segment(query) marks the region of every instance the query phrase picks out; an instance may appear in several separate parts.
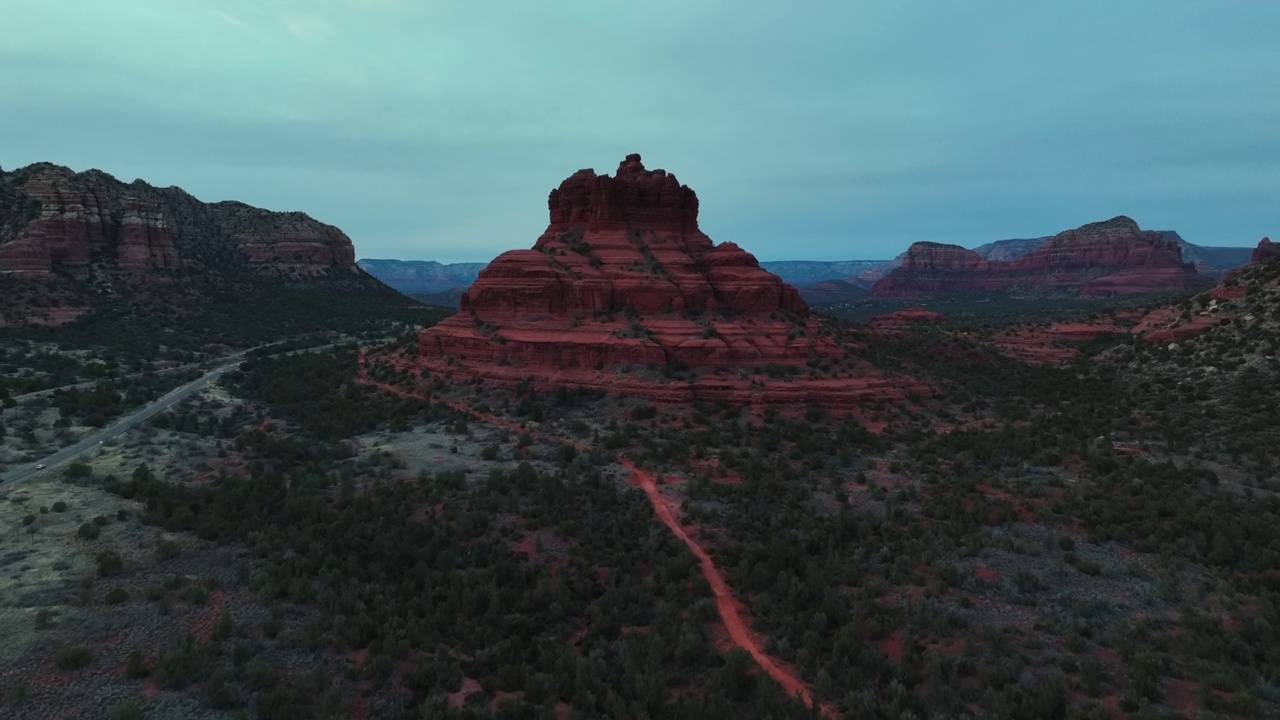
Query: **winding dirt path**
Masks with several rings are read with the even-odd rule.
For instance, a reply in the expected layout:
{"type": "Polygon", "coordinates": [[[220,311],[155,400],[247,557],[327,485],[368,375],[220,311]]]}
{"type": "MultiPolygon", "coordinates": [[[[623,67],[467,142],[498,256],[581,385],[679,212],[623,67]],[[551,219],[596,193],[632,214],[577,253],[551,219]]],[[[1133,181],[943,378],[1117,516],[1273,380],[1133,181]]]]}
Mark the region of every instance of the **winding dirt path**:
{"type": "MultiPolygon", "coordinates": [[[[658,517],[676,537],[680,539],[698,559],[701,572],[713,591],[716,608],[732,642],[750,654],[757,664],[790,695],[799,697],[812,709],[815,705],[810,688],[803,680],[766,653],[760,643],[752,636],[741,604],[708,553],[682,526],[659,491],[654,476],[649,472],[638,467],[625,456],[617,456],[616,461],[630,473],[632,483],[644,492],[658,517]]],[[[516,432],[527,432],[532,436],[551,441],[572,444],[581,451],[589,450],[583,443],[542,432],[528,430],[508,420],[475,410],[458,401],[436,399],[450,407],[492,425],[516,432]]],[[[360,358],[360,382],[399,396],[427,400],[423,395],[403,388],[373,380],[364,375],[364,354],[360,358]]],[[[833,706],[823,704],[816,707],[829,718],[838,717],[833,706]]]]}
{"type": "MultiPolygon", "coordinates": [[[[631,473],[632,482],[645,492],[653,507],[656,514],[675,536],[682,540],[699,561],[702,573],[713,590],[717,610],[733,643],[748,652],[762,669],[776,681],[791,695],[799,695],[810,708],[815,705],[809,687],[798,677],[769,656],[752,636],[744,619],[742,606],[707,552],[680,524],[660,493],[652,474],[635,466],[631,461],[625,458],[618,458],[619,463],[631,473]]],[[[820,709],[830,717],[835,716],[831,708],[824,706],[820,709]]]]}

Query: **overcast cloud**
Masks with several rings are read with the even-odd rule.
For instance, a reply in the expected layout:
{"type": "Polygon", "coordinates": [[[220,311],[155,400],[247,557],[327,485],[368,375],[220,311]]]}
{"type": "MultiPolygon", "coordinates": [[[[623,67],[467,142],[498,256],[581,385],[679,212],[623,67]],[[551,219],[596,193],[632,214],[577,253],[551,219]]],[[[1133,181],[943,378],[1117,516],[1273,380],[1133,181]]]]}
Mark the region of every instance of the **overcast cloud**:
{"type": "Polygon", "coordinates": [[[347,231],[361,256],[484,262],[505,249],[530,246],[546,224],[546,193],[579,167],[610,173],[625,154],[640,151],[648,167],[664,167],[699,192],[703,228],[716,240],[733,240],[764,259],[887,259],[920,238],[973,246],[999,238],[1036,236],[1121,214],[1204,245],[1251,245],[1280,228],[1280,4],[1249,0],[1127,0],[1123,2],[929,1],[580,0],[485,2],[456,0],[6,0],[0,31],[0,165],[8,169],[43,160],[184,188],[204,200],[236,199],[276,210],[301,210],[347,231]]]}

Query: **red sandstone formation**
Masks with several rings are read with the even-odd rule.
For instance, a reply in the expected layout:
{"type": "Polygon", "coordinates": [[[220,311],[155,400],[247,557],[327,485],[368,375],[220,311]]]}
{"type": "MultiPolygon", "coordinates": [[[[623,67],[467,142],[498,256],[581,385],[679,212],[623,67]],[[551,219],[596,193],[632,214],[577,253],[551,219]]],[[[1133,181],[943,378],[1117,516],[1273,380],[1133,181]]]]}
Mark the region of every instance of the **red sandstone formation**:
{"type": "Polygon", "coordinates": [[[178,267],[179,259],[174,243],[172,224],[161,207],[129,195],[119,196],[118,190],[96,181],[97,176],[81,176],[54,166],[32,166],[38,168],[19,188],[40,206],[39,214],[19,229],[16,236],[0,245],[0,271],[28,276],[45,276],[57,265],[82,266],[113,249],[118,267],[125,270],[170,269],[178,267]]]}
{"type": "Polygon", "coordinates": [[[1280,243],[1273,243],[1268,237],[1264,237],[1259,243],[1252,253],[1250,261],[1251,264],[1261,263],[1276,257],[1280,257],[1280,243]]]}
{"type": "Polygon", "coordinates": [[[123,200],[124,210],[118,226],[119,242],[117,253],[117,264],[122,269],[142,271],[154,268],[170,270],[179,267],[179,257],[174,242],[173,228],[160,207],[130,197],[123,200]]]}
{"type": "Polygon", "coordinates": [[[1158,308],[1146,314],[1132,330],[1134,334],[1154,343],[1177,342],[1215,327],[1240,321],[1248,324],[1256,322],[1263,313],[1243,298],[1260,289],[1269,294],[1280,283],[1267,268],[1258,266],[1280,255],[1280,246],[1263,237],[1253,254],[1253,258],[1249,264],[1229,274],[1227,279],[1188,302],[1181,305],[1158,308]]]}
{"type": "Polygon", "coordinates": [[[944,319],[943,314],[918,307],[903,309],[874,317],[867,323],[870,329],[881,334],[891,335],[899,333],[911,326],[916,325],[936,324],[944,319]]]}
{"type": "Polygon", "coordinates": [[[530,380],[543,385],[572,384],[673,402],[721,399],[737,403],[820,404],[838,408],[865,398],[899,397],[923,387],[895,381],[860,367],[855,377],[800,369],[810,360],[842,358],[845,353],[822,322],[812,316],[794,288],[759,267],[755,258],[732,243],[714,244],[697,226],[698,201],[694,191],[663,170],[645,170],[638,155],[629,155],[613,177],[582,169],[568,178],[549,197],[550,224],[530,250],[507,251],[487,266],[462,298],[458,314],[420,334],[419,361],[426,369],[453,379],[480,377],[502,386],[530,380]],[[791,366],[793,379],[777,382],[778,372],[762,373],[769,366],[791,366]],[[701,371],[681,374],[673,371],[687,368],[701,371]]]}
{"type": "Polygon", "coordinates": [[[1121,315],[1114,320],[1108,319],[1080,322],[1057,323],[1042,327],[1020,327],[1012,329],[995,338],[995,346],[1006,356],[1030,364],[1056,364],[1072,360],[1080,354],[1077,344],[1106,336],[1125,333],[1132,322],[1137,318],[1133,315],[1121,315]]]}
{"type": "Polygon", "coordinates": [[[1142,231],[1132,219],[1121,216],[1105,222],[1088,224],[1046,239],[1035,251],[1008,261],[988,261],[976,252],[956,246],[933,243],[914,243],[903,265],[878,282],[871,292],[876,297],[925,297],[934,295],[979,293],[1004,290],[1022,293],[1055,293],[1096,296],[1190,290],[1203,281],[1191,265],[1182,262],[1180,245],[1159,232],[1142,231]]]}
{"type": "Polygon", "coordinates": [[[984,259],[974,251],[959,246],[929,242],[916,242],[911,245],[902,264],[874,285],[871,292],[873,296],[882,298],[915,297],[989,291],[1003,287],[1003,279],[990,277],[993,263],[984,259]]]}
{"type": "Polygon", "coordinates": [[[351,270],[356,267],[353,246],[350,239],[338,228],[318,222],[300,212],[283,213],[268,211],[236,202],[223,202],[212,205],[224,227],[228,229],[232,243],[247,259],[251,268],[310,274],[320,273],[334,267],[351,270]]]}
{"type": "Polygon", "coordinates": [[[100,262],[110,270],[132,274],[188,268],[228,271],[227,261],[239,257],[247,270],[255,273],[320,274],[336,268],[357,274],[351,242],[342,232],[299,213],[274,213],[231,201],[207,205],[176,188],[158,189],[139,181],[127,185],[98,170],[76,173],[64,167],[43,163],[0,174],[0,273],[36,278],[48,276],[56,267],[78,267],[100,262]]]}
{"type": "Polygon", "coordinates": [[[1176,342],[1222,324],[1226,319],[1207,312],[1198,314],[1189,318],[1181,318],[1180,311],[1175,308],[1164,308],[1150,312],[1133,331],[1151,342],[1159,344],[1176,342]]]}

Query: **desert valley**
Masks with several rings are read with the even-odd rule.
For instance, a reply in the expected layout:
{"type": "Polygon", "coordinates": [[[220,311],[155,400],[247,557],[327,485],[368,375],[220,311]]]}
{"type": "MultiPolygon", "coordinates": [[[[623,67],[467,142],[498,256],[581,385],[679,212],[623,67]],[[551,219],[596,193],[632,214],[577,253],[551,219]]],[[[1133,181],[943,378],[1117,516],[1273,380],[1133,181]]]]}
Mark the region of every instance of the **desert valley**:
{"type": "Polygon", "coordinates": [[[1200,247],[1122,217],[980,251],[919,241],[893,263],[759,263],[749,249],[705,235],[698,195],[673,175],[629,154],[612,174],[575,171],[548,195],[549,224],[488,263],[453,269],[357,261],[346,234],[300,213],[277,213],[46,164],[0,173],[0,368],[0,528],[0,705],[5,717],[710,718],[976,718],[1267,717],[1280,713],[1280,478],[1276,474],[1280,256],[1265,238],[1251,250],[1200,247]],[[453,294],[456,306],[424,305],[389,288],[453,294]]]}
{"type": "Polygon", "coordinates": [[[1280,244],[1279,3],[1140,0],[1121,3],[890,2],[229,0],[214,3],[11,0],[0,14],[0,720],[1280,720],[1280,244]]]}

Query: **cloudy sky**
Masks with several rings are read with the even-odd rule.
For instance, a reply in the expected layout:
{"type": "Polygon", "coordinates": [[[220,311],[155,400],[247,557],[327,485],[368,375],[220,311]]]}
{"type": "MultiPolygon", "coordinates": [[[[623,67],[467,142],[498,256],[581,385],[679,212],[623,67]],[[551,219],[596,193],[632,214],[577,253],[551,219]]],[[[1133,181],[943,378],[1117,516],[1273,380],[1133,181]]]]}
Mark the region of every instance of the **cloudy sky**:
{"type": "Polygon", "coordinates": [[[5,0],[0,32],[0,166],[9,169],[42,160],[185,188],[203,200],[236,199],[277,210],[302,210],[348,231],[360,256],[483,262],[504,249],[530,246],[546,223],[546,193],[579,167],[610,173],[625,154],[640,151],[649,167],[664,167],[700,194],[702,227],[715,239],[736,241],[764,260],[889,258],[920,238],[971,246],[999,238],[1037,236],[1120,214],[1206,245],[1249,245],[1280,230],[1280,3],[1251,0],[997,1],[719,0],[5,0]]]}

